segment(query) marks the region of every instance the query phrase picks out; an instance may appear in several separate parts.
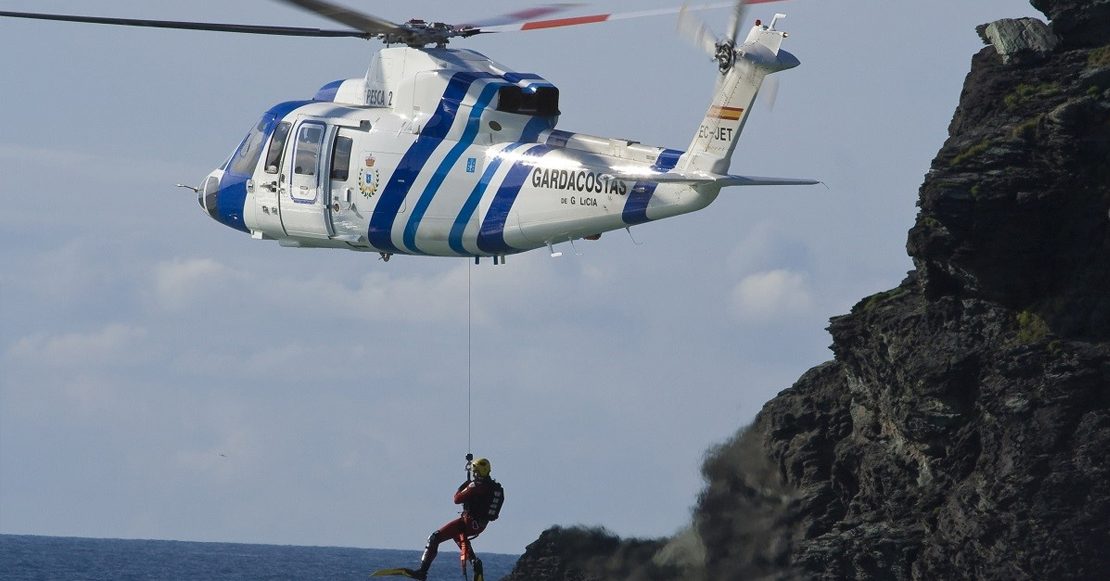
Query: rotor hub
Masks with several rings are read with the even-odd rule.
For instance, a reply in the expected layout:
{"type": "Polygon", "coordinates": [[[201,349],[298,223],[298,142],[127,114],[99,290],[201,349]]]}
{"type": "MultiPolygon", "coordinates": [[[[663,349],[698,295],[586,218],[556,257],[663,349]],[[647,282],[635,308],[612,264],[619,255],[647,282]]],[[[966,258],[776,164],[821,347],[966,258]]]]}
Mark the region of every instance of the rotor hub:
{"type": "Polygon", "coordinates": [[[423,20],[413,19],[402,25],[400,31],[381,34],[380,38],[387,44],[403,44],[416,48],[433,44],[440,48],[445,48],[452,37],[467,35],[465,29],[460,30],[451,25],[437,22],[427,22],[423,20]]]}
{"type": "Polygon", "coordinates": [[[735,46],[735,41],[731,40],[727,40],[716,45],[716,53],[714,57],[718,63],[720,72],[724,74],[733,68],[737,57],[735,46]]]}

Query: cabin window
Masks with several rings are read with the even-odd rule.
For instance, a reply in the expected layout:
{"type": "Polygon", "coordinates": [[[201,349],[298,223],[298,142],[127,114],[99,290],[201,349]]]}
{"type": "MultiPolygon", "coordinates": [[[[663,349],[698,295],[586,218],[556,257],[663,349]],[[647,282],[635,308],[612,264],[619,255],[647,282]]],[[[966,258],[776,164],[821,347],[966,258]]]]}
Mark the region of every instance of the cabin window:
{"type": "Polygon", "coordinates": [[[244,175],[252,175],[261,156],[266,132],[270,125],[272,117],[266,116],[246,136],[233,156],[228,171],[233,174],[244,175]]]}
{"type": "Polygon", "coordinates": [[[291,123],[287,122],[282,122],[277,127],[274,132],[268,151],[266,159],[265,168],[266,173],[271,174],[275,174],[279,173],[282,157],[291,127],[291,123]]]}
{"type": "Polygon", "coordinates": [[[296,150],[294,158],[294,173],[298,175],[306,175],[311,176],[316,175],[316,167],[324,135],[324,130],[323,126],[306,124],[301,126],[298,133],[296,150]]]}
{"type": "Polygon", "coordinates": [[[337,181],[344,182],[348,180],[350,172],[350,168],[351,154],[353,146],[353,141],[350,137],[337,136],[333,148],[331,179],[337,181]]]}

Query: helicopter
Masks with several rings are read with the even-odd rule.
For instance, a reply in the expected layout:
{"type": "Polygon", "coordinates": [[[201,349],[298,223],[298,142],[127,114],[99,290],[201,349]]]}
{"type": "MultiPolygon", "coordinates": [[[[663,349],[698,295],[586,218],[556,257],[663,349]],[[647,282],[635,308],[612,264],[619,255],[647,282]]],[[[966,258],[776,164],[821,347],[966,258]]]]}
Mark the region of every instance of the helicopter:
{"type": "Polygon", "coordinates": [[[311,99],[282,102],[267,110],[222,165],[207,175],[199,186],[177,185],[194,191],[203,210],[214,220],[259,239],[297,248],[337,248],[376,253],[386,262],[394,255],[490,258],[503,265],[507,256],[542,248],[559,257],[554,245],[581,239],[596,240],[604,233],[704,209],[728,186],[818,184],[819,180],[729,175],[730,162],[756,96],[767,75],[799,66],[798,59],[780,47],[787,34],[775,27],[785,15],[777,13],[767,25],[758,19],[741,43],[738,36],[748,4],[776,1],[762,0],[615,14],[543,19],[575,5],[553,4],[459,26],[413,19],[400,24],[323,0],[280,0],[351,28],[331,29],[146,20],[0,11],[0,16],[71,22],[293,36],[376,39],[387,45],[372,56],[365,76],[326,83],[311,99]],[[680,28],[718,64],[716,92],[686,151],[558,129],[560,89],[537,74],[514,71],[474,50],[447,48],[451,41],[481,34],[573,26],[678,12],[680,28]],[[731,24],[722,39],[690,15],[694,10],[732,6],[731,24]]]}

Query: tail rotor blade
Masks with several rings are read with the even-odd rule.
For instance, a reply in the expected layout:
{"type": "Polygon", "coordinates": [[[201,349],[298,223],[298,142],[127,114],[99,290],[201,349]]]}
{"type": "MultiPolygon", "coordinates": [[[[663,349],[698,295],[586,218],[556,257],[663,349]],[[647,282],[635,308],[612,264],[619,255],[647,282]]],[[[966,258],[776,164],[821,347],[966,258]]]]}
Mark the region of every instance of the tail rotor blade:
{"type": "Polygon", "coordinates": [[[729,27],[726,32],[726,42],[731,41],[735,46],[741,24],[743,23],[748,0],[739,0],[735,7],[729,27]]]}
{"type": "Polygon", "coordinates": [[[716,51],[717,37],[710,31],[708,26],[702,19],[697,17],[692,14],[683,5],[683,9],[679,14],[677,29],[679,36],[704,52],[711,57],[715,57],[716,51]]]}
{"type": "Polygon", "coordinates": [[[779,77],[775,75],[769,75],[764,81],[759,94],[760,99],[767,108],[769,112],[773,112],[775,104],[780,87],[779,77]]]}

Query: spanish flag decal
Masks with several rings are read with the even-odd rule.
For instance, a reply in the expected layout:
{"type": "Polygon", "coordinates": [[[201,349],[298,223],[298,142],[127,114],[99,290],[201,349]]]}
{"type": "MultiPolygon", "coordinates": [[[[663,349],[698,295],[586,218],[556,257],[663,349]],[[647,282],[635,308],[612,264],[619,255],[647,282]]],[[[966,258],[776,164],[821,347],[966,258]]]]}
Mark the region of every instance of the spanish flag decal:
{"type": "Polygon", "coordinates": [[[736,121],[740,119],[744,110],[743,108],[725,107],[714,106],[709,111],[708,116],[711,117],[727,120],[736,121]]]}

